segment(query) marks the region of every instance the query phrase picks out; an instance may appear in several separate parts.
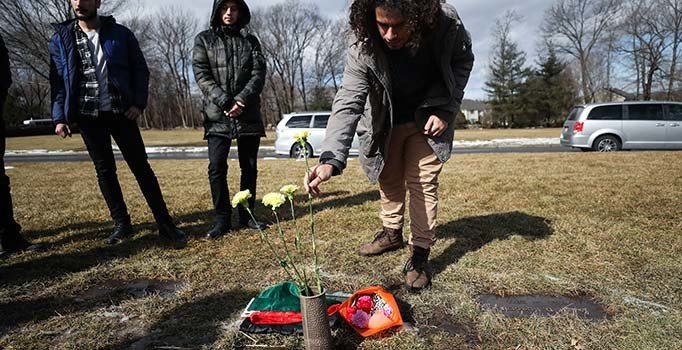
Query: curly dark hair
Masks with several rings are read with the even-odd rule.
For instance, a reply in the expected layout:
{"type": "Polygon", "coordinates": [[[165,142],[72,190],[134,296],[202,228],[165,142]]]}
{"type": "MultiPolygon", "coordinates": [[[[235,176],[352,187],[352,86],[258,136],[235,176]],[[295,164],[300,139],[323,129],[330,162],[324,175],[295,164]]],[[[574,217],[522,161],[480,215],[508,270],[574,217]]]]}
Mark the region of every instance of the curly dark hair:
{"type": "Polygon", "coordinates": [[[380,7],[387,9],[399,11],[406,20],[406,24],[412,35],[410,41],[405,45],[409,48],[414,50],[418,48],[423,38],[439,25],[442,9],[441,0],[354,0],[350,9],[350,28],[358,40],[365,43],[365,49],[369,52],[373,52],[381,42],[381,38],[377,28],[375,8],[380,7]]]}

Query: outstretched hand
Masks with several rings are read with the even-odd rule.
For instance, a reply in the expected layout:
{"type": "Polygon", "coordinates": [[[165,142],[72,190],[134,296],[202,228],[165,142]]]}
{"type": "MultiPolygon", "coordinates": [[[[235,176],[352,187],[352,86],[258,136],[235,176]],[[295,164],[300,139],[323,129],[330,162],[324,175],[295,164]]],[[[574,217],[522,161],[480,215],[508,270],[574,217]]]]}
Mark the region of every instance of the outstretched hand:
{"type": "Polygon", "coordinates": [[[332,177],[334,168],[331,164],[319,164],[311,169],[311,171],[309,175],[304,176],[304,187],[307,193],[317,197],[321,192],[319,188],[320,184],[327,181],[332,177]]]}

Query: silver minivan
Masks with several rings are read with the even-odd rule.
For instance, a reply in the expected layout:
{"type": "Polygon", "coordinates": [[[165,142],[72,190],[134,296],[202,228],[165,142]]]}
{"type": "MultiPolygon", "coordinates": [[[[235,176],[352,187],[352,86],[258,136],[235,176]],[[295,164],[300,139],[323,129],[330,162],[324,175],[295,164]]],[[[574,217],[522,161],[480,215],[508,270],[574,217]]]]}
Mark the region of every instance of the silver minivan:
{"type": "MultiPolygon", "coordinates": [[[[331,112],[326,111],[324,112],[301,112],[288,114],[284,114],[282,119],[278,124],[276,128],[275,154],[288,155],[293,158],[299,158],[303,157],[304,150],[308,152],[308,155],[315,156],[320,156],[321,148],[326,133],[326,129],[331,112]],[[310,133],[305,150],[295,141],[294,134],[307,129],[310,133]]],[[[349,154],[350,155],[358,155],[358,138],[355,134],[349,154]]]]}
{"type": "Polygon", "coordinates": [[[577,106],[571,111],[564,125],[560,141],[563,146],[578,148],[584,151],[590,151],[609,152],[624,149],[682,149],[682,103],[668,102],[623,102],[621,103],[602,103],[577,106]]]}

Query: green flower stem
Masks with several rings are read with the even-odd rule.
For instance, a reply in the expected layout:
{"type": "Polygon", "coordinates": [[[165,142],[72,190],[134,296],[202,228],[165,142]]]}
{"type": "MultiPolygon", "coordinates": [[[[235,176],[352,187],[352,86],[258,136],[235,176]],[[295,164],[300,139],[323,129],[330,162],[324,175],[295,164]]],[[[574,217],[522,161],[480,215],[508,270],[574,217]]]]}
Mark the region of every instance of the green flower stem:
{"type": "Polygon", "coordinates": [[[299,284],[306,289],[301,290],[308,290],[308,281],[303,278],[300,273],[296,265],[296,264],[291,255],[286,242],[283,230],[282,231],[280,220],[277,212],[273,209],[273,213],[276,219],[278,231],[286,254],[287,259],[294,272],[298,278],[300,282],[299,284]]]}
{"type": "Polygon", "coordinates": [[[307,286],[308,281],[307,272],[305,267],[305,263],[306,257],[301,245],[301,236],[297,220],[295,213],[295,210],[293,202],[293,198],[290,197],[289,199],[292,216],[293,221],[296,235],[295,236],[295,245],[298,252],[299,257],[299,261],[304,262],[304,266],[302,269],[303,276],[307,286]]]}
{"type": "MultiPolygon", "coordinates": [[[[269,240],[267,238],[264,232],[261,228],[258,228],[261,238],[269,247],[272,253],[278,261],[289,277],[290,280],[295,281],[294,277],[286,266],[281,263],[285,260],[279,257],[279,256],[269,240]]],[[[244,206],[253,221],[256,222],[256,220],[251,210],[248,206],[244,206]]]]}
{"type": "MultiPolygon", "coordinates": [[[[322,293],[322,286],[321,281],[319,264],[318,260],[317,247],[315,233],[315,223],[314,221],[312,200],[313,198],[311,194],[308,194],[308,199],[310,218],[311,235],[312,241],[313,251],[314,265],[316,277],[317,281],[318,293],[322,293]]],[[[309,178],[311,171],[307,151],[303,153],[306,165],[306,177],[309,178]]]]}

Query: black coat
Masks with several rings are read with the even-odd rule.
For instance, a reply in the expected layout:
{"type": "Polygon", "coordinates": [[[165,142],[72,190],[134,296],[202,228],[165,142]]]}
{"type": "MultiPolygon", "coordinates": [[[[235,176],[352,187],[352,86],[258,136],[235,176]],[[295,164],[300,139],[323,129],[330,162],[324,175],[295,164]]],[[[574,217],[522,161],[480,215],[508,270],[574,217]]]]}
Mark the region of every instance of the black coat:
{"type": "Polygon", "coordinates": [[[265,136],[264,128],[260,108],[260,97],[265,81],[266,65],[259,41],[254,35],[246,33],[244,28],[250,21],[250,10],[244,1],[237,1],[240,7],[240,21],[233,27],[222,26],[219,16],[219,7],[226,0],[215,0],[211,17],[211,28],[197,35],[193,52],[193,68],[196,81],[204,96],[202,103],[202,112],[204,119],[205,136],[217,135],[232,138],[243,136],[265,136]],[[224,114],[238,100],[247,106],[238,118],[229,118],[224,114]]]}
{"type": "Polygon", "coordinates": [[[8,90],[12,82],[11,78],[11,74],[9,62],[9,55],[7,49],[3,40],[0,35],[0,97],[6,96],[8,90]]]}

